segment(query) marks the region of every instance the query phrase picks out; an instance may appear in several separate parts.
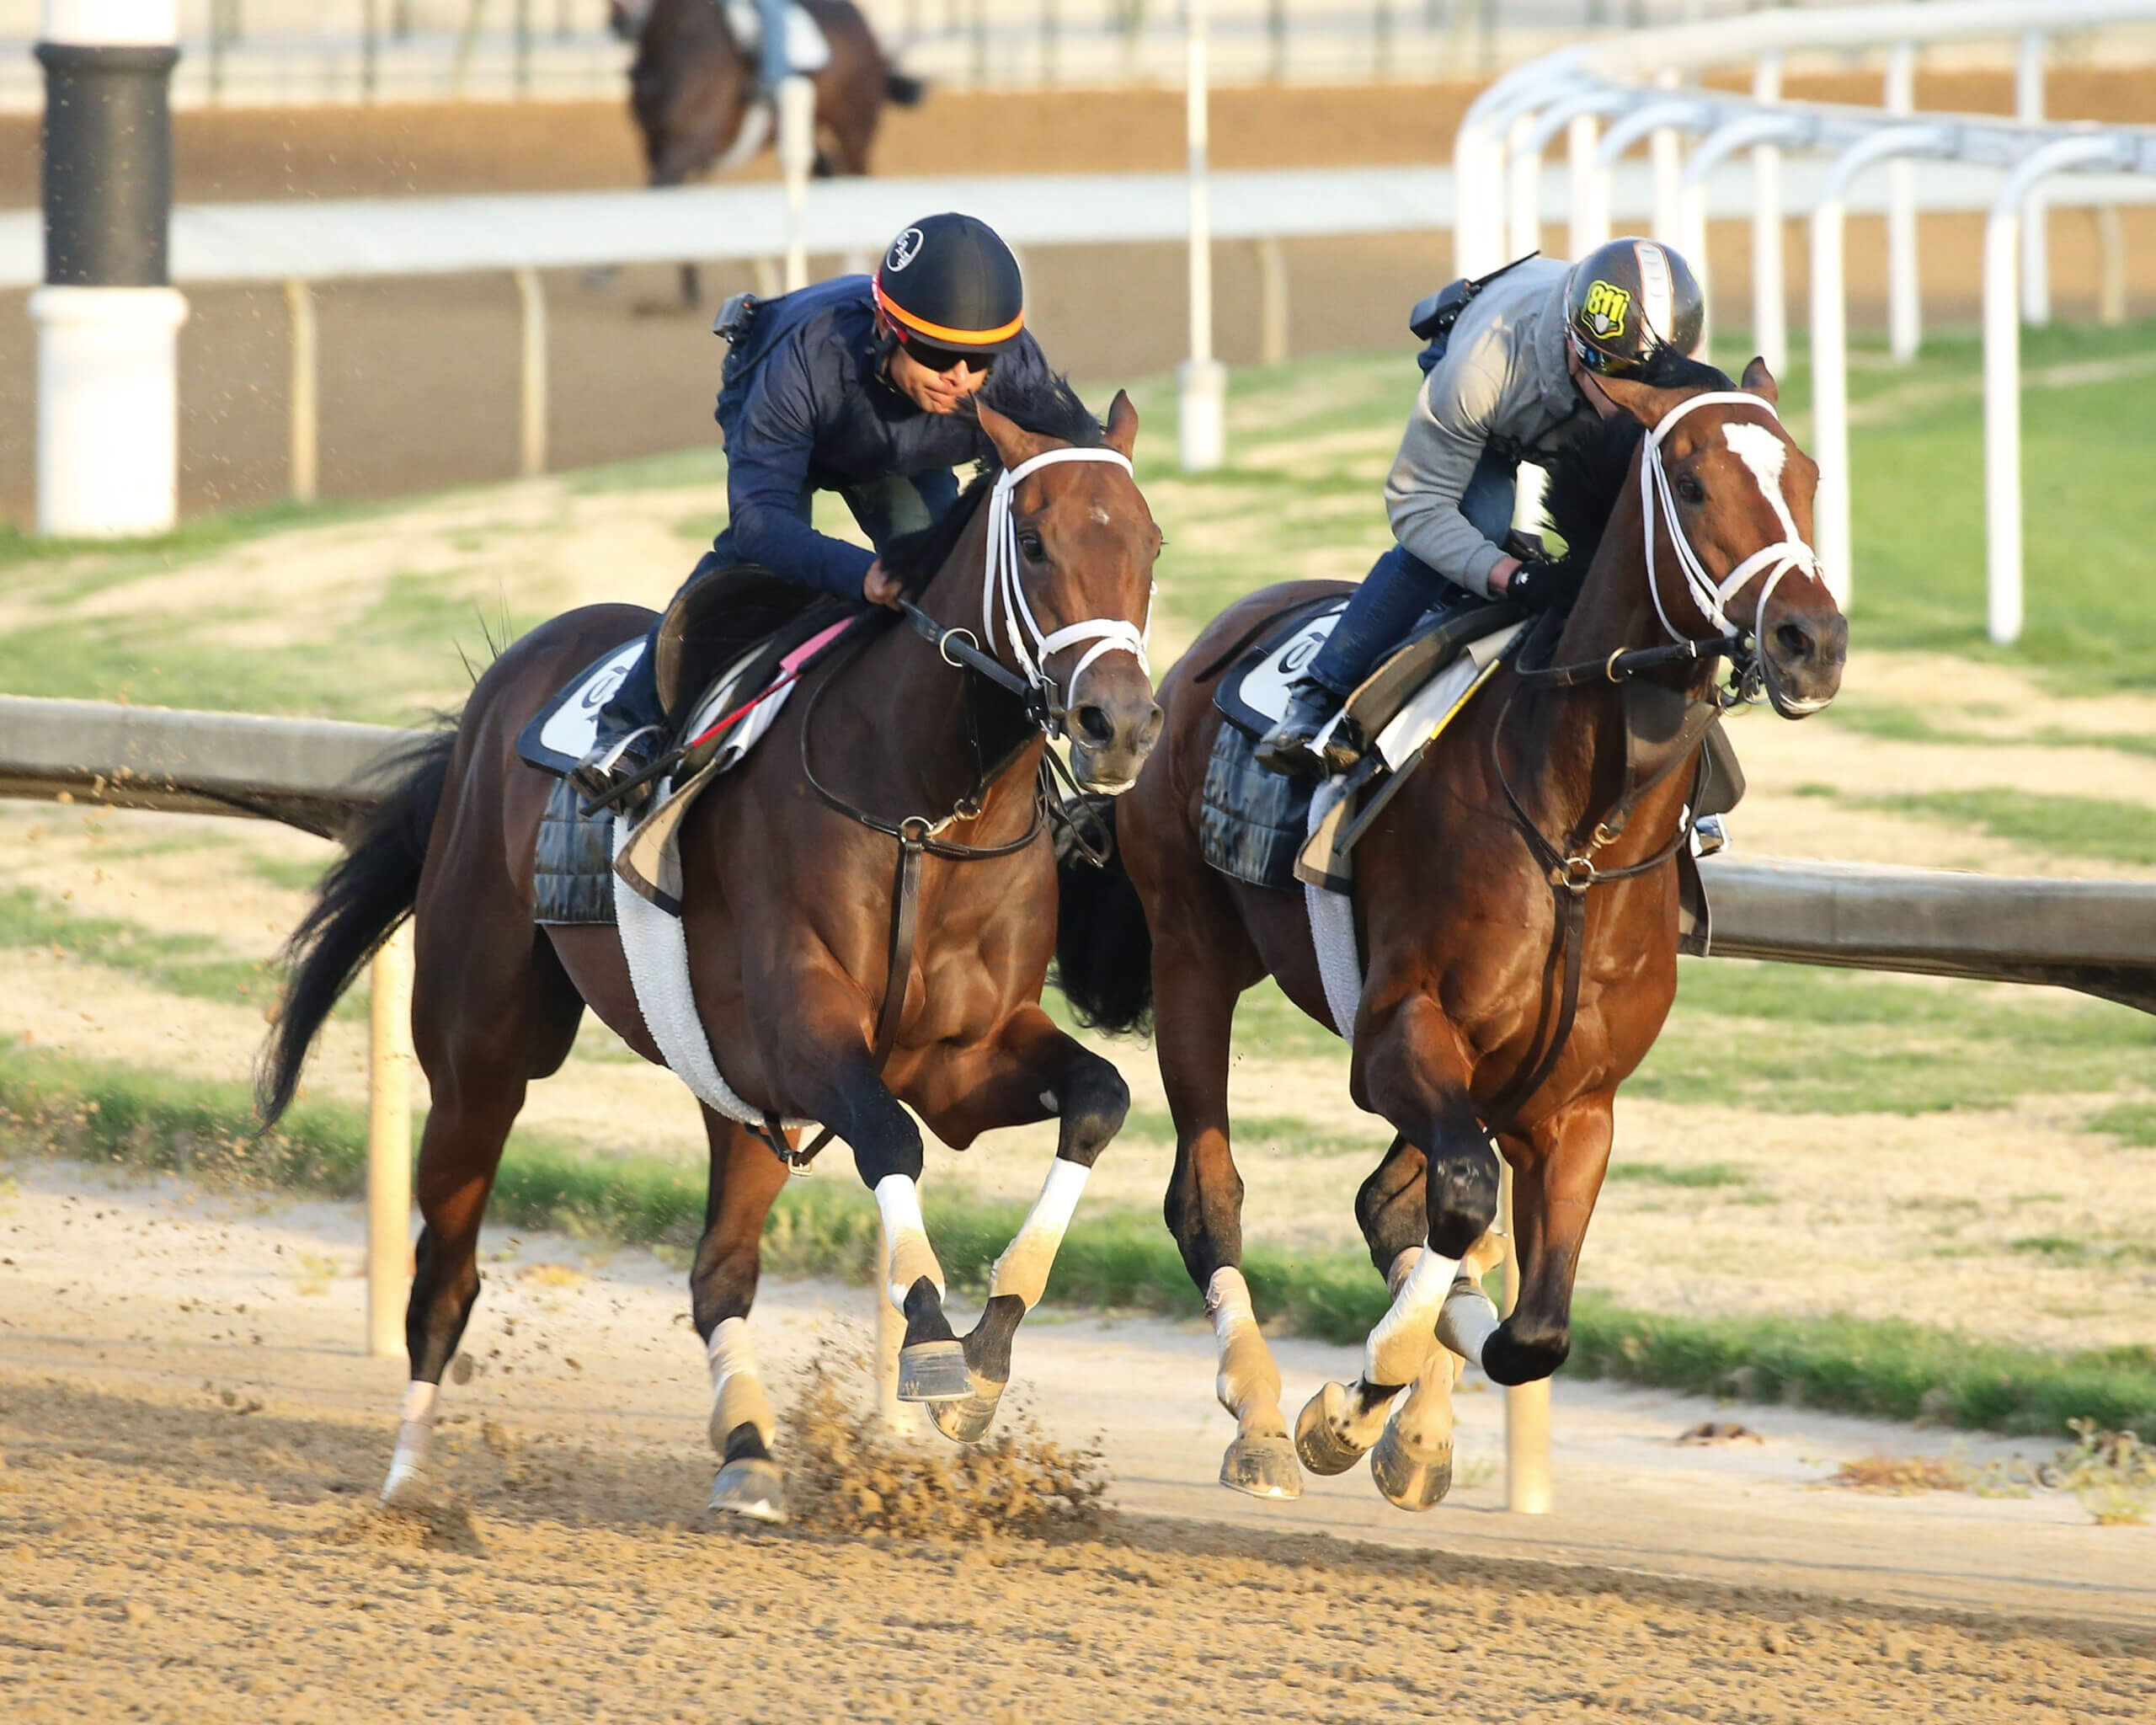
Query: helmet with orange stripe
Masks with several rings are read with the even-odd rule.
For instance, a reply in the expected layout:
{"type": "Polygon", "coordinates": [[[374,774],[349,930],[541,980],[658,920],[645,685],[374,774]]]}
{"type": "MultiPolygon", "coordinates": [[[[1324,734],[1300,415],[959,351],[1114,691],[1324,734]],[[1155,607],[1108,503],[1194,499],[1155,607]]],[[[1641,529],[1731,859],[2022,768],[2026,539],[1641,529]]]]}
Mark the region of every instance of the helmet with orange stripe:
{"type": "Polygon", "coordinates": [[[932,371],[943,372],[963,360],[979,371],[1021,338],[1025,325],[1021,270],[1010,247],[987,224],[973,216],[953,212],[929,216],[907,227],[894,238],[872,277],[873,296],[883,323],[912,358],[932,371]]]}

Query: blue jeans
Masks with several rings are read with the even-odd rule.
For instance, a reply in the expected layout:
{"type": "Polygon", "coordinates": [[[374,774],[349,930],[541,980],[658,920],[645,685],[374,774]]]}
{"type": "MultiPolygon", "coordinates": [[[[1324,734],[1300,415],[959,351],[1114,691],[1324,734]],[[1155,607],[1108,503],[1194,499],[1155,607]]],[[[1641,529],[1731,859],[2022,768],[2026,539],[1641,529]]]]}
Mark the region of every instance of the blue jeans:
{"type": "MultiPolygon", "coordinates": [[[[926,526],[931,521],[930,505],[910,478],[896,476],[869,485],[843,488],[841,492],[857,524],[879,552],[898,537],[926,526]]],[[[645,649],[600,713],[596,734],[600,745],[608,745],[643,727],[664,724],[667,717],[654,680],[659,628],[666,613],[663,611],[647,633],[645,649]]],[[[730,526],[721,531],[676,595],[708,574],[729,569],[741,562],[730,526]]],[[[813,493],[804,490],[797,501],[797,515],[805,525],[812,521],[813,493]]]]}
{"type": "MultiPolygon", "coordinates": [[[[1396,544],[1377,560],[1305,675],[1343,699],[1364,681],[1378,661],[1433,606],[1460,595],[1463,590],[1396,544]]],[[[1501,543],[1512,524],[1516,490],[1516,464],[1492,450],[1486,450],[1461,499],[1459,510],[1490,542],[1501,543]]]]}

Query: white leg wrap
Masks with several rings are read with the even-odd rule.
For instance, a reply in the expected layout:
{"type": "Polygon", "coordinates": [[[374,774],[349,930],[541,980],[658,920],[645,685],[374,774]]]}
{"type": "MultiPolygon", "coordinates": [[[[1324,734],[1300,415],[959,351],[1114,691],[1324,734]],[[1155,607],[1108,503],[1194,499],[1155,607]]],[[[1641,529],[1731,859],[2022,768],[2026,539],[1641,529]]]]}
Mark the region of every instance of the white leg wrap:
{"type": "Polygon", "coordinates": [[[906,1295],[916,1279],[926,1274],[941,1297],[945,1287],[943,1274],[929,1243],[915,1182],[902,1174],[888,1175],[873,1188],[890,1254],[888,1264],[887,1296],[894,1306],[902,1310],[906,1295]]]}
{"type": "Polygon", "coordinates": [[[439,1385],[414,1380],[408,1382],[400,1406],[398,1434],[391,1465],[381,1494],[385,1502],[424,1469],[438,1413],[439,1385]]]}
{"type": "Polygon", "coordinates": [[[1017,1295],[1030,1311],[1041,1300],[1052,1265],[1089,1177],[1090,1168],[1058,1157],[1054,1161],[1040,1193],[1016,1236],[992,1267],[990,1295],[1017,1295]]]}
{"type": "Polygon", "coordinates": [[[1281,1388],[1280,1376],[1258,1327],[1246,1282],[1238,1268],[1225,1265],[1217,1269],[1209,1282],[1204,1297],[1216,1337],[1219,1364],[1215,1391],[1221,1405],[1243,1422],[1255,1407],[1277,1407],[1281,1388]]]}
{"type": "Polygon", "coordinates": [[[1367,1338],[1364,1375],[1366,1383],[1400,1386],[1417,1378],[1434,1342],[1437,1322],[1457,1269],[1457,1262],[1425,1247],[1396,1290],[1392,1304],[1367,1338]]]}
{"type": "Polygon", "coordinates": [[[753,1423],[767,1446],[772,1440],[776,1423],[760,1378],[745,1317],[723,1319],[715,1329],[707,1348],[712,1386],[712,1407],[709,1429],[714,1448],[723,1448],[728,1436],[743,1423],[753,1423]]]}
{"type": "Polygon", "coordinates": [[[1435,1333],[1443,1346],[1478,1368],[1481,1367],[1484,1343],[1502,1322],[1495,1306],[1481,1288],[1465,1279],[1455,1283],[1441,1311],[1435,1333]]]}

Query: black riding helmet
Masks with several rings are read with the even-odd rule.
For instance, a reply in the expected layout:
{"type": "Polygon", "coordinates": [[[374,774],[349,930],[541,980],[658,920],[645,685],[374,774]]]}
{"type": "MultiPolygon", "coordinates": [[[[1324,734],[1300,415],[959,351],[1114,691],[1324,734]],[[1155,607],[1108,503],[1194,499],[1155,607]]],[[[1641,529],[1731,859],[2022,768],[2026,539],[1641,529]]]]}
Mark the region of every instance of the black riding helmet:
{"type": "Polygon", "coordinates": [[[905,228],[893,241],[872,278],[874,296],[899,342],[931,370],[943,371],[963,357],[984,370],[990,360],[1019,340],[1024,324],[1022,282],[1017,261],[1008,246],[987,224],[971,216],[954,212],[928,216],[905,228]]]}
{"type": "Polygon", "coordinates": [[[1667,345],[1688,355],[1697,345],[1704,320],[1703,296],[1691,269],[1676,251],[1653,239],[1626,238],[1608,242],[1575,264],[1566,284],[1566,312],[1569,338],[1582,366],[1603,377],[1623,377],[1635,375],[1657,350],[1667,345]]]}

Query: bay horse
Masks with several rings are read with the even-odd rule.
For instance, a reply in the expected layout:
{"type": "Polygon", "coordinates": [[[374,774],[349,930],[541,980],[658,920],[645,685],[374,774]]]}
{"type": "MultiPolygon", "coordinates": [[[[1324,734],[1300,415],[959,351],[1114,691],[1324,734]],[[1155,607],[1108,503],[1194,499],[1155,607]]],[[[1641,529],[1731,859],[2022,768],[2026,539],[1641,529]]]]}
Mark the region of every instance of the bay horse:
{"type": "MultiPolygon", "coordinates": [[[[899,1391],[961,1439],[985,1433],[1002,1388],[1017,1322],[1038,1300],[1088,1170],[1123,1120],[1129,1092],[1113,1065],[1062,1032],[1038,1004],[1054,941],[1057,885],[1038,780],[1049,727],[1067,721],[1076,781],[1109,793],[1129,787],[1161,727],[1142,644],[1161,536],[1131,474],[1137,414],[1118,393],[1102,431],[1059,381],[1036,399],[976,409],[997,457],[940,521],[889,548],[886,565],[915,595],[936,642],[874,611],[853,623],[860,639],[805,673],[758,748],[694,804],[680,834],[682,915],[696,1010],[729,1087],[759,1119],[745,1123],[704,1107],[710,1177],[704,1226],[689,1277],[694,1320],[712,1368],[712,1440],[721,1458],[711,1507],[768,1519],[783,1516],[783,1480],[770,1454],[773,1423],[748,1332],[763,1224],[809,1121],[847,1142],[892,1243],[880,1280],[905,1318],[899,1391]],[[999,1127],[1059,1119],[1059,1146],[1039,1201],[993,1272],[986,1311],[962,1341],[943,1312],[944,1279],[919,1210],[923,1140],[908,1108],[953,1148],[999,1127]],[[1027,705],[953,667],[964,650],[1027,692],[1027,705]]],[[[645,1059],[660,1062],[614,928],[535,921],[534,842],[552,781],[518,758],[515,739],[548,696],[652,621],[643,608],[610,604],[568,611],[518,639],[480,677],[455,727],[429,741],[323,884],[289,947],[293,975],[259,1078],[261,1117],[273,1123],[291,1100],[307,1048],[341,991],[408,913],[416,921],[414,1044],[432,1092],[415,1178],[422,1223],[406,1324],[411,1374],[384,1498],[404,1495],[425,1459],[440,1390],[479,1291],[476,1242],[496,1169],[529,1084],[562,1066],[587,1006],[645,1059]]]]}
{"type": "MultiPolygon", "coordinates": [[[[630,73],[630,109],[644,141],[650,186],[676,186],[715,167],[731,168],[761,151],[775,136],[775,121],[759,114],[759,57],[737,38],[720,0],[610,0],[610,24],[616,35],[638,44],[630,73]]],[[[825,66],[813,73],[818,145],[814,169],[819,177],[866,175],[883,104],[913,107],[923,98],[923,83],[895,70],[853,0],[798,0],[821,29],[831,52],[825,66]]],[[[683,303],[693,306],[698,298],[695,265],[682,265],[683,303]]]]}
{"type": "Polygon", "coordinates": [[[1385,808],[1353,852],[1353,908],[1364,975],[1349,1035],[1352,1099],[1398,1134],[1354,1200],[1357,1220],[1393,1303],[1368,1338],[1361,1380],[1326,1385],[1304,1410],[1290,1445],[1275,1369],[1241,1272],[1242,1186],[1230,1150],[1227,1083],[1237,996],[1267,975],[1309,1016],[1334,1028],[1303,895],[1241,884],[1208,866],[1199,852],[1200,794],[1218,725],[1212,681],[1277,619],[1339,586],[1307,582],[1260,590],[1217,617],[1161,683],[1167,729],[1133,791],[1113,810],[1121,876],[1068,869],[1058,964],[1080,1021],[1112,1030],[1152,1024],[1177,1145],[1164,1215],[1217,1331],[1219,1399],[1238,1419],[1221,1483],[1263,1497],[1299,1495],[1302,1465],[1337,1474],[1369,1451],[1380,1490],[1404,1509],[1429,1508],[1450,1484],[1453,1359],[1462,1355],[1508,1386],[1548,1376],[1566,1358],[1574,1272],[1611,1148],[1613,1097],[1652,1045],[1675,995],[1679,930],[1678,851],[1723,655],[1790,718],[1823,708],[1838,688],[1848,633],[1807,543],[1817,470],[1778,422],[1774,380],[1754,359],[1737,392],[1721,372],[1669,353],[1635,381],[1602,380],[1621,411],[1550,489],[1552,521],[1588,569],[1582,595],[1559,632],[1532,631],[1385,808]],[[1502,1324],[1477,1284],[1502,1246],[1492,1234],[1501,1188],[1492,1137],[1513,1170],[1520,1296],[1502,1324]]]}

